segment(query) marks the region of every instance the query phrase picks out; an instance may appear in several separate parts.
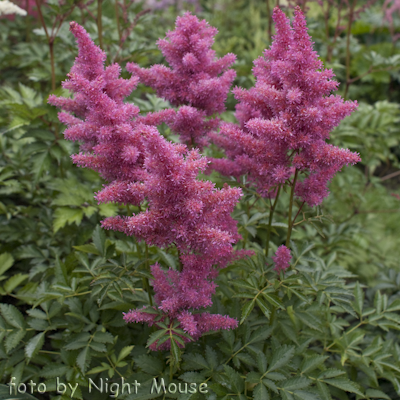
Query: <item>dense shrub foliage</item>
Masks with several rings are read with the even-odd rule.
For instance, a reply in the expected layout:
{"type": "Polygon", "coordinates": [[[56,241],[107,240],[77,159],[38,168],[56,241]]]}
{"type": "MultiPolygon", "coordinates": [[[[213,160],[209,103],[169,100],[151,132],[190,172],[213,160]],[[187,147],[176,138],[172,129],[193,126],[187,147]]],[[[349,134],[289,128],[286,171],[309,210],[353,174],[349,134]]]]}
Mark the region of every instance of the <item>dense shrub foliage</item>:
{"type": "Polygon", "coordinates": [[[32,399],[153,399],[261,400],[400,399],[400,231],[399,28],[399,1],[330,0],[281,2],[255,0],[147,1],[29,1],[0,1],[0,148],[0,397],[32,399]]]}

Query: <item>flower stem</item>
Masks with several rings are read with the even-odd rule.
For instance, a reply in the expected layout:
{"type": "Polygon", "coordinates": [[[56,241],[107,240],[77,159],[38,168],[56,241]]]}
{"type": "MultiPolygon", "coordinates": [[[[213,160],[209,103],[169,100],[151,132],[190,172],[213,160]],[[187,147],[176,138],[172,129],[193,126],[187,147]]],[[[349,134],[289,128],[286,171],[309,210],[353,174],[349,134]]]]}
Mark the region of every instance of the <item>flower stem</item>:
{"type": "Polygon", "coordinates": [[[286,247],[290,246],[289,245],[292,229],[293,225],[292,221],[292,217],[293,201],[295,188],[298,175],[298,170],[296,169],[294,178],[291,189],[290,198],[289,210],[288,223],[288,229],[286,243],[286,247]]]}
{"type": "Polygon", "coordinates": [[[272,224],[273,216],[279,195],[280,195],[281,185],[279,185],[278,188],[274,203],[273,204],[270,210],[269,219],[267,236],[265,252],[266,254],[266,256],[268,256],[269,250],[269,245],[271,233],[271,228],[272,224]]]}
{"type": "Polygon", "coordinates": [[[97,17],[97,23],[99,40],[99,44],[101,49],[103,50],[104,48],[103,44],[102,29],[102,0],[98,0],[97,17]]]}
{"type": "Polygon", "coordinates": [[[354,0],[350,8],[348,20],[347,30],[346,43],[346,84],[344,96],[346,100],[349,88],[349,87],[351,83],[350,76],[350,45],[351,29],[353,21],[354,15],[354,11],[356,4],[356,0],[354,0]]]}
{"type": "Polygon", "coordinates": [[[54,37],[49,35],[44,19],[41,8],[41,4],[40,0],[35,0],[37,9],[38,11],[39,18],[41,22],[43,28],[48,42],[50,57],[51,68],[51,72],[52,90],[54,91],[56,87],[55,80],[55,72],[54,55],[54,51],[53,47],[54,41],[54,37]]]}
{"type": "Polygon", "coordinates": [[[115,0],[115,11],[117,27],[119,38],[119,42],[121,42],[122,35],[120,23],[119,16],[119,5],[118,0],[115,0]]]}

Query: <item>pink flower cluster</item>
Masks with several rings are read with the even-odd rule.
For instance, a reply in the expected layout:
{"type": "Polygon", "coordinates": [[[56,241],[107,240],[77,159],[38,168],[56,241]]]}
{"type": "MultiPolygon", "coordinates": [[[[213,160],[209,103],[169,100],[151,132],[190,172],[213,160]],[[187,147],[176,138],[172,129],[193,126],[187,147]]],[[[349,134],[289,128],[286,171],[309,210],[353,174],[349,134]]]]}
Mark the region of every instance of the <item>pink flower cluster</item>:
{"type": "MultiPolygon", "coordinates": [[[[120,68],[116,63],[104,68],[105,53],[96,46],[82,27],[72,21],[70,28],[78,43],[79,54],[63,87],[75,94],[73,98],[50,96],[49,103],[65,110],[59,113],[59,119],[68,126],[64,134],[67,139],[81,142],[81,152],[71,157],[78,166],[91,168],[99,172],[109,182],[96,196],[99,202],[114,202],[139,205],[147,201],[148,209],[131,217],[113,217],[101,222],[104,228],[117,230],[144,240],[149,244],[165,247],[175,244],[181,255],[182,271],[163,271],[157,263],[151,267],[154,278],[155,299],[163,321],[167,317],[178,320],[185,331],[197,339],[205,331],[237,327],[237,321],[227,316],[208,314],[194,311],[211,305],[211,297],[215,290],[214,279],[219,268],[223,267],[236,256],[232,253],[232,244],[239,239],[235,222],[230,215],[241,194],[240,189],[226,187],[217,190],[212,182],[197,180],[198,173],[206,168],[207,160],[196,150],[189,150],[185,145],[169,143],[158,131],[155,125],[168,119],[175,114],[172,109],[140,117],[138,107],[123,101],[137,85],[137,76],[127,80],[119,78],[120,68]]],[[[155,314],[134,309],[125,315],[126,322],[140,322],[155,323],[155,314]]],[[[168,347],[170,342],[165,342],[164,347],[168,347]]]]}
{"type": "Polygon", "coordinates": [[[356,102],[345,101],[339,96],[330,95],[331,91],[336,90],[338,83],[332,79],[334,75],[332,70],[324,69],[322,64],[313,48],[311,39],[308,35],[305,18],[299,7],[297,6],[292,28],[290,21],[278,7],[274,9],[273,18],[276,24],[276,34],[270,49],[264,51],[264,55],[255,61],[253,70],[256,80],[255,86],[248,90],[236,87],[233,92],[238,102],[235,114],[241,126],[227,123],[223,124],[219,134],[214,133],[210,135],[213,141],[226,151],[227,159],[213,159],[213,168],[228,176],[237,176],[248,174],[249,181],[254,184],[261,195],[267,197],[275,196],[277,186],[289,182],[296,170],[305,179],[296,182],[295,194],[311,206],[319,205],[328,194],[327,184],[344,165],[354,164],[361,160],[357,154],[326,143],[331,130],[346,116],[357,108],[356,102]]]}
{"type": "Polygon", "coordinates": [[[219,120],[215,118],[206,119],[214,114],[223,112],[225,108],[224,104],[231,85],[236,75],[235,71],[228,68],[236,61],[236,55],[228,54],[221,58],[217,59],[214,52],[211,48],[218,30],[210,26],[205,20],[201,20],[187,12],[182,17],[178,17],[176,23],[176,29],[167,33],[167,37],[158,41],[158,45],[171,68],[161,65],[154,65],[148,69],[141,68],[133,63],[128,63],[127,68],[130,72],[138,76],[143,83],[155,89],[158,95],[169,101],[176,106],[182,106],[177,112],[176,117],[170,127],[179,134],[183,143],[202,148],[207,142],[207,133],[218,126],[219,120]]]}
{"type": "Polygon", "coordinates": [[[290,250],[284,245],[280,245],[282,246],[279,246],[275,254],[272,258],[275,263],[275,268],[273,269],[279,273],[280,271],[284,271],[289,268],[290,264],[289,264],[292,257],[290,253],[290,250]]]}

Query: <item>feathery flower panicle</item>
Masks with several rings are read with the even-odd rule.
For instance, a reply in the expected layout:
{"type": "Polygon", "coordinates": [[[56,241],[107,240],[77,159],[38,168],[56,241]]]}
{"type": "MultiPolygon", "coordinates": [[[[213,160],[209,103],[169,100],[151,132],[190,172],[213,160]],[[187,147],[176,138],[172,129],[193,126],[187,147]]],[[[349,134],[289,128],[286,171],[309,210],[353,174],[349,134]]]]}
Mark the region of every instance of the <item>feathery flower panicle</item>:
{"type": "Polygon", "coordinates": [[[238,165],[229,175],[239,176],[247,173],[250,182],[254,184],[260,194],[265,197],[274,197],[278,185],[282,184],[297,171],[304,174],[305,178],[297,181],[295,194],[311,206],[319,205],[328,194],[327,184],[344,165],[351,165],[360,161],[360,157],[346,149],[341,149],[326,143],[331,130],[339,124],[342,119],[356,109],[358,103],[344,100],[339,96],[330,95],[332,91],[337,89],[338,83],[332,79],[334,75],[332,70],[324,69],[322,64],[313,48],[313,44],[307,30],[305,18],[299,7],[296,7],[292,28],[289,20],[279,8],[274,9],[273,18],[276,25],[276,34],[270,49],[264,51],[264,55],[255,61],[253,70],[256,80],[255,86],[248,90],[237,88],[233,90],[235,97],[239,102],[236,109],[236,115],[241,127],[231,124],[223,124],[219,135],[214,133],[210,135],[214,142],[225,150],[228,160],[213,160],[213,168],[225,174],[231,170],[232,163],[238,165]]]}
{"type": "MultiPolygon", "coordinates": [[[[199,154],[197,150],[188,150],[185,145],[168,143],[153,127],[148,126],[141,129],[144,137],[145,171],[141,182],[131,186],[132,195],[137,190],[148,201],[149,209],[131,217],[111,217],[103,221],[103,228],[117,230],[144,240],[149,244],[164,247],[175,243],[181,255],[182,271],[164,271],[157,263],[150,268],[154,278],[155,301],[164,315],[180,321],[184,330],[196,339],[210,328],[218,326],[217,322],[222,321],[221,327],[236,326],[236,320],[220,316],[209,316],[208,320],[214,319],[215,324],[204,324],[201,314],[192,314],[192,311],[211,306],[211,297],[215,291],[215,284],[213,280],[216,276],[218,268],[223,268],[233,259],[232,244],[240,238],[237,232],[236,223],[230,215],[241,194],[240,189],[227,187],[217,191],[213,183],[196,180],[198,172],[205,169],[208,161],[199,154]]],[[[142,322],[143,311],[139,315],[137,309],[125,314],[126,321],[142,322]]]]}
{"type": "Polygon", "coordinates": [[[157,94],[177,106],[185,106],[178,111],[177,119],[171,128],[181,135],[181,142],[202,147],[206,144],[206,134],[220,123],[218,119],[205,120],[211,115],[225,111],[225,102],[231,85],[236,75],[235,71],[229,68],[235,62],[236,56],[232,54],[228,54],[218,60],[215,55],[215,51],[211,49],[217,29],[210,26],[205,20],[200,20],[188,12],[176,19],[176,29],[167,33],[167,37],[158,41],[158,45],[171,68],[161,65],[154,65],[148,69],[141,68],[132,62],[127,64],[127,70],[139,77],[140,81],[156,90],[157,94]]]}
{"type": "Polygon", "coordinates": [[[121,203],[138,205],[144,197],[140,195],[132,196],[129,190],[130,184],[141,177],[144,162],[141,135],[135,128],[144,123],[152,123],[152,119],[167,119],[173,111],[169,110],[143,118],[138,116],[139,108],[123,101],[138,84],[138,78],[133,77],[128,80],[119,78],[121,68],[117,63],[104,68],[106,54],[95,45],[83,27],[72,21],[69,28],[78,42],[79,54],[68,76],[69,80],[63,82],[63,87],[75,94],[74,98],[57,97],[53,94],[49,98],[49,103],[65,110],[59,114],[59,120],[69,126],[64,133],[66,139],[81,142],[81,153],[72,156],[73,161],[80,167],[87,167],[98,171],[110,184],[97,194],[98,201],[116,201],[121,203]]]}
{"type": "MultiPolygon", "coordinates": [[[[101,222],[103,227],[132,235],[148,244],[163,247],[175,244],[181,255],[182,271],[164,271],[157,263],[151,267],[154,278],[155,299],[162,322],[166,317],[179,321],[183,329],[194,338],[211,329],[227,329],[237,326],[237,321],[226,316],[205,314],[192,312],[212,305],[211,297],[217,287],[213,281],[218,270],[240,254],[233,254],[232,244],[239,239],[236,223],[230,215],[241,194],[241,190],[226,186],[219,191],[212,182],[197,180],[197,174],[206,168],[207,160],[199,154],[198,150],[189,150],[185,145],[169,143],[158,131],[155,124],[174,118],[175,113],[172,109],[140,117],[138,107],[123,101],[137,85],[137,76],[127,80],[119,78],[120,68],[117,63],[104,68],[105,53],[96,46],[82,27],[73,21],[70,28],[78,43],[79,54],[63,87],[75,93],[74,98],[50,97],[48,102],[63,109],[58,118],[68,126],[65,132],[65,138],[81,142],[81,153],[73,156],[74,163],[97,170],[109,183],[95,196],[99,202],[114,202],[139,205],[146,199],[149,208],[131,217],[111,217],[101,222]]],[[[157,326],[156,314],[145,309],[130,310],[124,317],[127,322],[144,322],[157,326]]],[[[171,346],[167,340],[163,348],[171,346]]],[[[181,108],[180,113],[185,113],[187,109],[181,108]]],[[[179,124],[179,112],[175,122],[179,124]]],[[[157,343],[151,348],[156,349],[157,343]]]]}
{"type": "Polygon", "coordinates": [[[290,253],[290,250],[284,245],[280,245],[282,246],[279,246],[275,254],[272,258],[275,263],[275,268],[273,269],[279,273],[280,271],[284,271],[289,268],[290,264],[289,264],[292,257],[290,253]]]}

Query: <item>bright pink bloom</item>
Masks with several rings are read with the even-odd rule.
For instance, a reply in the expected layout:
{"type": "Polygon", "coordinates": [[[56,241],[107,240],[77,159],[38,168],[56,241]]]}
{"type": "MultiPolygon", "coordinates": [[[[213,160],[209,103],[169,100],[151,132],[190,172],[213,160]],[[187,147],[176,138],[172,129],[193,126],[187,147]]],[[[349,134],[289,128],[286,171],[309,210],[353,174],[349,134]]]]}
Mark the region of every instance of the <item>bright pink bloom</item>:
{"type": "Polygon", "coordinates": [[[148,69],[141,68],[132,62],[127,64],[127,70],[139,77],[142,82],[155,89],[158,95],[169,101],[176,106],[187,106],[178,110],[177,119],[171,127],[174,131],[180,134],[182,142],[186,143],[192,146],[196,145],[200,147],[204,147],[207,132],[216,127],[218,119],[208,120],[204,118],[224,111],[226,98],[236,74],[230,67],[237,57],[232,54],[228,54],[221,58],[217,59],[214,52],[211,48],[217,29],[210,26],[205,20],[200,20],[188,12],[176,19],[176,29],[167,33],[167,38],[158,40],[158,45],[171,68],[161,65],[154,65],[148,69]]]}
{"type": "MultiPolygon", "coordinates": [[[[120,68],[116,63],[104,68],[105,54],[92,41],[84,29],[73,21],[70,29],[78,41],[79,54],[64,86],[75,94],[74,98],[58,98],[50,95],[49,102],[65,110],[59,114],[60,120],[68,125],[65,135],[67,139],[81,142],[81,153],[73,156],[74,162],[83,167],[88,167],[98,171],[109,183],[95,196],[99,202],[114,202],[139,205],[147,200],[148,208],[134,216],[108,218],[101,222],[104,228],[120,231],[145,241],[149,244],[164,247],[176,244],[181,255],[182,272],[162,270],[157,264],[151,267],[154,279],[155,300],[158,306],[159,315],[145,310],[132,310],[123,317],[128,322],[145,322],[152,325],[167,317],[178,320],[185,331],[197,338],[208,329],[218,329],[218,320],[223,330],[237,325],[237,321],[228,317],[193,314],[193,311],[212,305],[211,297],[217,287],[213,281],[219,268],[225,267],[238,254],[233,254],[232,244],[239,239],[235,222],[230,215],[241,194],[241,190],[226,186],[217,190],[212,182],[197,180],[198,173],[206,168],[207,160],[196,150],[189,150],[185,145],[168,143],[154,125],[163,121],[171,121],[176,114],[172,109],[140,117],[138,107],[123,101],[137,85],[137,76],[127,80],[119,78],[120,68]]],[[[186,112],[184,107],[178,113],[175,123],[180,124],[179,115],[186,112]]],[[[166,341],[161,348],[167,348],[170,344],[166,341]]]]}
{"type": "Polygon", "coordinates": [[[275,268],[273,269],[279,273],[280,271],[284,271],[289,268],[289,264],[292,257],[290,253],[290,250],[284,245],[280,245],[282,246],[279,246],[275,254],[272,258],[275,263],[275,268]]]}
{"type": "Polygon", "coordinates": [[[311,39],[307,33],[305,17],[297,6],[292,28],[289,20],[279,8],[275,8],[273,18],[276,24],[276,34],[270,49],[264,51],[264,55],[255,61],[253,71],[256,78],[255,86],[248,90],[236,88],[232,91],[239,102],[236,109],[236,115],[241,127],[231,124],[223,124],[219,135],[214,133],[210,135],[213,141],[225,150],[228,159],[213,160],[212,167],[224,174],[236,176],[247,174],[250,182],[254,184],[261,195],[267,197],[274,196],[278,184],[284,184],[294,173],[296,167],[305,179],[299,179],[296,186],[296,195],[311,206],[318,205],[328,193],[327,184],[344,165],[350,165],[360,161],[360,157],[346,149],[341,149],[326,143],[330,132],[346,116],[357,108],[356,102],[345,101],[339,96],[330,95],[332,90],[336,90],[338,83],[332,79],[334,75],[332,71],[324,68],[313,48],[311,39]],[[232,164],[237,164],[237,168],[232,168],[232,164]]]}

